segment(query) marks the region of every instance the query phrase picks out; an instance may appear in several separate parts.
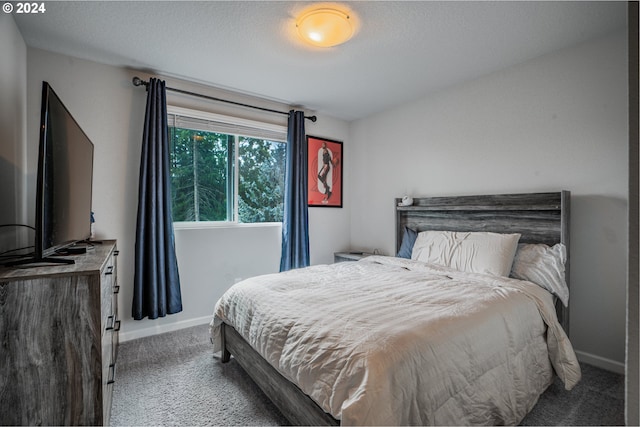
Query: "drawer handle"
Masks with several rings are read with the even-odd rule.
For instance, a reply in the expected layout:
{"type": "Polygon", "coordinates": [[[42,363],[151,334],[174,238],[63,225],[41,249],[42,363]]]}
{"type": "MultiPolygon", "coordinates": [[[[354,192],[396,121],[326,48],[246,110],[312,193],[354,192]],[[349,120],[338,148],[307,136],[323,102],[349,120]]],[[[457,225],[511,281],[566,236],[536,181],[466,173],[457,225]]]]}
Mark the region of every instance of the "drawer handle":
{"type": "Polygon", "coordinates": [[[106,330],[112,330],[114,329],[115,319],[113,315],[112,316],[108,316],[107,321],[107,325],[106,330]]]}
{"type": "Polygon", "coordinates": [[[114,292],[112,293],[117,294],[118,294],[120,289],[120,286],[118,285],[114,287],[114,292]]]}
{"type": "Polygon", "coordinates": [[[113,384],[115,381],[115,364],[110,364],[109,367],[109,378],[107,382],[107,384],[113,384]]]}
{"type": "Polygon", "coordinates": [[[115,321],[114,326],[114,332],[119,332],[120,330],[121,325],[121,321],[120,320],[116,320],[118,321],[115,321]]]}
{"type": "Polygon", "coordinates": [[[114,266],[108,266],[106,271],[105,273],[106,275],[110,275],[114,273],[113,272],[114,266]]]}

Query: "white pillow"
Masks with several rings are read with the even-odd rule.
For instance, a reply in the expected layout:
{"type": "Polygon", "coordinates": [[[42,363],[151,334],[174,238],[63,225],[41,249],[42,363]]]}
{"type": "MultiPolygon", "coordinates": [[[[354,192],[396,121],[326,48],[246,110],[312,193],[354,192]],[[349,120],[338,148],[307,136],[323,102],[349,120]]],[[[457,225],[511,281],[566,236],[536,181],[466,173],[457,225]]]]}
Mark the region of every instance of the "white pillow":
{"type": "Polygon", "coordinates": [[[563,244],[559,243],[551,247],[544,244],[520,244],[515,256],[511,272],[511,277],[532,282],[537,284],[558,297],[566,307],[568,306],[569,290],[565,280],[565,266],[567,255],[566,248],[563,244]]]}
{"type": "Polygon", "coordinates": [[[521,234],[503,234],[486,232],[425,231],[418,234],[412,253],[412,259],[454,268],[461,271],[491,274],[501,276],[508,276],[511,268],[519,239],[521,234]]]}

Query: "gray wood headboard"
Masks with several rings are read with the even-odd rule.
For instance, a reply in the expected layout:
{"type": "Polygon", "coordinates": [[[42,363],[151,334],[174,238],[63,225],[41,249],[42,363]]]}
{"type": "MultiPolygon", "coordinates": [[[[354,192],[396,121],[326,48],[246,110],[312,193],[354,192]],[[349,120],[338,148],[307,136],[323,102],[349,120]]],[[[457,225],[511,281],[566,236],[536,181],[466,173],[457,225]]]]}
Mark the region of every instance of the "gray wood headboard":
{"type": "MultiPolygon", "coordinates": [[[[464,196],[415,198],[412,206],[398,206],[401,198],[395,198],[396,218],[396,253],[399,249],[402,241],[405,226],[418,231],[432,230],[451,231],[484,231],[502,233],[521,233],[520,243],[544,243],[548,245],[563,243],[567,249],[567,262],[565,266],[566,281],[569,286],[569,258],[570,252],[569,237],[570,191],[557,192],[464,196]]],[[[558,301],[556,307],[558,318],[564,329],[569,335],[569,310],[558,301]]]]}

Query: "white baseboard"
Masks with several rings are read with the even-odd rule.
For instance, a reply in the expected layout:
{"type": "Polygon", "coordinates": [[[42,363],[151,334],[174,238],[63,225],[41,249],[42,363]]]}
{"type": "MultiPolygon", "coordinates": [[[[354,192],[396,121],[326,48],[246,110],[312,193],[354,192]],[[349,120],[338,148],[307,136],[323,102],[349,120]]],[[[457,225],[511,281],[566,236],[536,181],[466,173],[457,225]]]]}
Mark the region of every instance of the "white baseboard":
{"type": "Polygon", "coordinates": [[[625,375],[625,364],[620,362],[615,361],[607,358],[576,350],[575,353],[579,361],[613,372],[625,375]]]}
{"type": "Polygon", "coordinates": [[[128,332],[122,331],[119,334],[119,342],[124,342],[136,339],[174,331],[191,327],[210,323],[212,319],[212,315],[203,317],[185,320],[165,325],[158,325],[146,328],[128,332]]]}

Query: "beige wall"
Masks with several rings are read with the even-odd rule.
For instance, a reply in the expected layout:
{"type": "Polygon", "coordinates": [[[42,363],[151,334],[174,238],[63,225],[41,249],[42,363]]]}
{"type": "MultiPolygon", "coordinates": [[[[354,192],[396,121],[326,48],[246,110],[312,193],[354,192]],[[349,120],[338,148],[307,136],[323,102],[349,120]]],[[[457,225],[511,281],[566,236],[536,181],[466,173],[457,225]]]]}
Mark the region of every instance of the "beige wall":
{"type": "MultiPolygon", "coordinates": [[[[27,51],[25,43],[16,26],[12,15],[2,13],[0,17],[0,55],[3,59],[0,63],[0,215],[0,224],[27,224],[26,187],[27,178],[25,149],[26,145],[26,99],[27,83],[26,79],[27,51]]],[[[25,228],[2,227],[0,231],[0,253],[30,244],[34,234],[25,228]]]]}
{"type": "Polygon", "coordinates": [[[640,328],[640,302],[639,283],[640,271],[638,251],[639,247],[638,241],[640,228],[639,205],[640,177],[639,173],[640,157],[638,144],[640,127],[639,112],[639,36],[639,7],[638,2],[628,2],[628,18],[629,52],[628,56],[629,70],[629,108],[629,252],[627,307],[627,335],[625,412],[627,425],[638,425],[640,421],[640,401],[639,384],[640,380],[639,365],[640,346],[639,342],[640,328]]]}
{"type": "Polygon", "coordinates": [[[356,161],[352,183],[353,202],[351,228],[351,243],[362,248],[383,248],[388,255],[394,251],[394,221],[393,198],[408,194],[414,196],[456,195],[568,190],[572,191],[571,224],[571,340],[582,359],[623,373],[625,356],[625,306],[627,226],[627,151],[628,131],[626,34],[621,33],[541,57],[440,92],[410,104],[352,123],[351,138],[356,161]]]}

